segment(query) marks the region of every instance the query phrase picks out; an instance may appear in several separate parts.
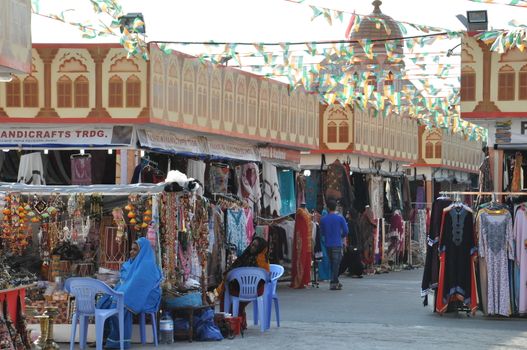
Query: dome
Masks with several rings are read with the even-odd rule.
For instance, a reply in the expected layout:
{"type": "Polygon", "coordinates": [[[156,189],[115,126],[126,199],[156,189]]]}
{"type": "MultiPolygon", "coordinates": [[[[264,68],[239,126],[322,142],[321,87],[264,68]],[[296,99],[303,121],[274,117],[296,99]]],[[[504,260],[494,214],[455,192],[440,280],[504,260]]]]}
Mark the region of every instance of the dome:
{"type": "MultiPolygon", "coordinates": [[[[371,4],[375,7],[373,11],[368,17],[378,18],[384,20],[388,29],[388,31],[383,24],[377,23],[366,18],[361,21],[358,31],[352,31],[348,40],[355,40],[368,39],[372,40],[394,38],[402,38],[403,35],[397,22],[391,17],[382,13],[380,6],[382,5],[382,1],[376,0],[371,4]]],[[[386,51],[384,41],[375,43],[373,49],[375,53],[385,53],[386,51]]],[[[395,48],[396,46],[395,52],[399,54],[403,54],[403,41],[395,43],[395,48]]],[[[363,52],[361,46],[356,43],[351,44],[355,48],[355,53],[359,53],[363,52]]]]}

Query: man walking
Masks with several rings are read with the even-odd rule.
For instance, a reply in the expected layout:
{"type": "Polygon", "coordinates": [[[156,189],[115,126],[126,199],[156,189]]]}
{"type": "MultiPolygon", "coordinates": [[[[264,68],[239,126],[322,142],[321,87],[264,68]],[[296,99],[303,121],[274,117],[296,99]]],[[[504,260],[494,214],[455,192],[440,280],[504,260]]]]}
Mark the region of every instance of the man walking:
{"type": "Polygon", "coordinates": [[[333,200],[327,200],[327,206],[329,213],[322,217],[320,227],[324,237],[330,263],[331,275],[330,290],[338,290],[342,289],[342,284],[340,284],[338,280],[340,263],[342,258],[343,238],[347,236],[348,232],[348,227],[346,221],[343,216],[336,211],[337,202],[333,200]]]}

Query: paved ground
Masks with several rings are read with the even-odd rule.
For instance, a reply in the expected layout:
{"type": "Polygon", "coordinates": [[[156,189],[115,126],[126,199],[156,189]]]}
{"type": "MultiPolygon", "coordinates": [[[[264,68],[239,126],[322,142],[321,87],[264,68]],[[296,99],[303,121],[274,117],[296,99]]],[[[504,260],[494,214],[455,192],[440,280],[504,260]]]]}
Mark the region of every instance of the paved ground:
{"type": "MultiPolygon", "coordinates": [[[[158,347],[159,350],[172,348],[183,349],[289,349],[442,349],[527,349],[527,319],[498,319],[485,317],[479,313],[474,317],[468,317],[463,313],[440,316],[432,312],[432,307],[423,307],[419,294],[422,269],[369,276],[362,279],[341,278],[344,288],[340,291],[329,291],[327,283],[321,283],[320,288],[311,288],[303,290],[292,290],[285,284],[279,286],[281,313],[281,327],[277,328],[274,322],[270,331],[261,334],[258,327],[250,325],[243,338],[211,343],[197,342],[177,342],[171,346],[165,345],[158,347]]],[[[133,348],[144,349],[155,348],[150,346],[133,345],[133,348]]],[[[66,344],[60,347],[66,349],[66,344]]]]}

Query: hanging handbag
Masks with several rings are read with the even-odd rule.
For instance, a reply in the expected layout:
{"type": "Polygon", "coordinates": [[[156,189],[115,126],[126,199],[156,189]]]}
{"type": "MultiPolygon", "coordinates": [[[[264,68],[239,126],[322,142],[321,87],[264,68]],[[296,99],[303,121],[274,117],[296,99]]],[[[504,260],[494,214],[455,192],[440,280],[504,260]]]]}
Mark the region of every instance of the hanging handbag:
{"type": "Polygon", "coordinates": [[[15,350],[13,344],[9,330],[6,321],[4,317],[4,308],[5,308],[4,304],[0,304],[0,350],[15,350]]]}
{"type": "Polygon", "coordinates": [[[23,345],[26,349],[30,349],[31,345],[29,333],[27,326],[26,317],[23,311],[22,304],[21,296],[19,291],[17,299],[17,312],[16,329],[21,339],[23,345]]]}

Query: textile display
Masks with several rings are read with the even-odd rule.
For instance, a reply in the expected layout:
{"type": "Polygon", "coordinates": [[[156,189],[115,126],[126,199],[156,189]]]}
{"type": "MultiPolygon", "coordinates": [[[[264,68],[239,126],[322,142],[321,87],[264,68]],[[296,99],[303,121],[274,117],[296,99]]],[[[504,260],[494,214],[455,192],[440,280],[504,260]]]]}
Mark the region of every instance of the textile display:
{"type": "Polygon", "coordinates": [[[227,229],[227,242],[236,246],[236,250],[237,256],[240,256],[247,247],[248,245],[246,232],[247,224],[247,218],[245,213],[243,209],[229,209],[226,211],[227,229]]]}
{"type": "Polygon", "coordinates": [[[368,186],[368,182],[365,174],[358,173],[354,172],[352,176],[354,191],[355,189],[355,195],[354,208],[360,213],[362,213],[365,207],[370,204],[370,199],[368,186]]]}
{"type": "Polygon", "coordinates": [[[338,200],[346,212],[354,202],[354,191],[351,185],[349,177],[349,172],[346,171],[346,167],[338,159],[328,165],[327,169],[325,185],[325,192],[326,200],[331,199],[338,200]]]}
{"type": "Polygon", "coordinates": [[[281,215],[281,207],[282,205],[280,188],[277,169],[274,165],[266,161],[262,161],[263,171],[263,202],[264,208],[269,208],[270,215],[276,212],[277,215],[281,215]]]}
{"type": "Polygon", "coordinates": [[[70,159],[71,167],[71,185],[92,185],[92,168],[91,163],[92,161],[91,156],[75,156],[70,159]]]}
{"type": "Polygon", "coordinates": [[[244,210],[246,218],[246,240],[248,246],[252,240],[255,234],[254,219],[254,217],[253,212],[251,208],[244,208],[244,210]]]}
{"type": "Polygon", "coordinates": [[[482,290],[482,294],[485,293],[487,297],[487,314],[492,315],[510,316],[510,300],[509,277],[508,270],[509,268],[508,259],[514,260],[512,222],[512,217],[508,210],[504,209],[499,210],[481,209],[478,215],[479,241],[479,256],[485,260],[487,272],[487,292],[482,290]]]}
{"type": "Polygon", "coordinates": [[[493,181],[489,156],[486,156],[480,166],[479,171],[479,187],[480,191],[485,192],[489,192],[493,191],[494,186],[493,185],[493,181]]]}
{"type": "Polygon", "coordinates": [[[306,181],[305,186],[305,196],[306,208],[311,211],[317,209],[317,198],[319,189],[320,175],[320,171],[311,171],[311,175],[305,178],[306,181]]]}
{"type": "Polygon", "coordinates": [[[384,216],[384,200],[383,202],[384,194],[384,182],[382,176],[370,176],[369,181],[369,186],[370,206],[373,212],[374,218],[379,218],[384,216]]]}
{"type": "Polygon", "coordinates": [[[211,165],[209,172],[209,184],[211,193],[228,193],[228,186],[230,170],[227,166],[219,166],[211,165]]]}
{"type": "MultiPolygon", "coordinates": [[[[527,208],[521,204],[517,209],[514,220],[514,235],[516,243],[516,252],[515,256],[516,266],[518,266],[520,271],[527,271],[527,246],[524,244],[527,240],[527,208]]],[[[521,272],[518,285],[519,286],[518,301],[518,311],[521,316],[527,314],[527,274],[521,272]]]]}
{"type": "Polygon", "coordinates": [[[522,174],[523,156],[521,152],[516,152],[514,164],[513,177],[512,175],[511,191],[514,192],[518,192],[521,190],[522,186],[521,180],[522,174]]]}
{"type": "Polygon", "coordinates": [[[239,176],[238,196],[245,199],[249,200],[249,204],[253,207],[256,213],[260,213],[260,201],[262,196],[261,191],[260,185],[259,170],[258,165],[254,163],[249,163],[236,167],[236,171],[239,176]]]}
{"type": "Polygon", "coordinates": [[[311,216],[307,210],[300,207],[296,212],[294,235],[292,250],[293,251],[291,277],[291,282],[290,287],[295,288],[305,288],[310,283],[311,277],[312,245],[312,220],[311,216]]]}
{"type": "Polygon", "coordinates": [[[45,185],[46,183],[44,175],[44,171],[42,159],[40,152],[35,152],[33,153],[25,154],[21,156],[19,166],[18,174],[17,178],[17,182],[26,184],[39,185],[45,185]]]}
{"type": "Polygon", "coordinates": [[[477,249],[474,235],[473,220],[473,212],[467,207],[460,204],[453,204],[443,210],[440,239],[439,237],[440,263],[438,290],[436,304],[436,311],[443,314],[447,309],[450,302],[457,301],[461,302],[470,309],[473,314],[476,311],[478,302],[475,278],[475,258],[477,253],[477,249]]]}
{"type": "Polygon", "coordinates": [[[294,172],[290,170],[283,170],[278,172],[279,185],[279,189],[281,200],[281,215],[286,215],[294,213],[296,209],[295,186],[295,181],[294,172]]]}

